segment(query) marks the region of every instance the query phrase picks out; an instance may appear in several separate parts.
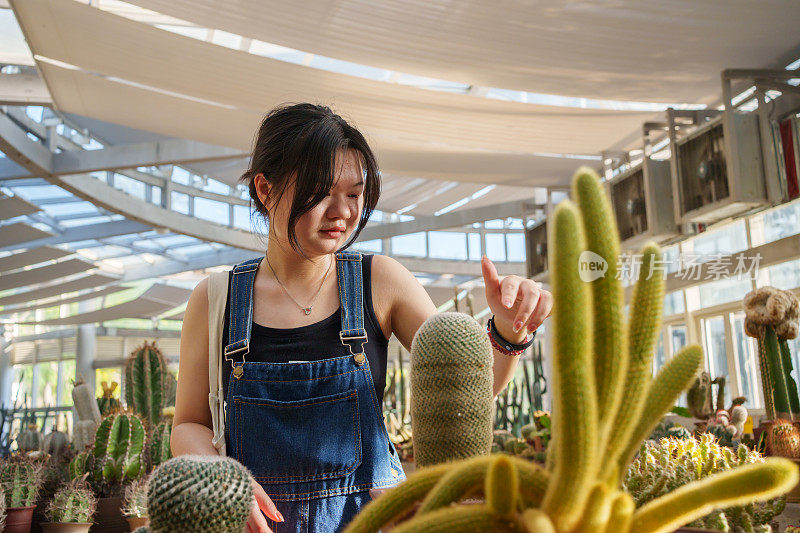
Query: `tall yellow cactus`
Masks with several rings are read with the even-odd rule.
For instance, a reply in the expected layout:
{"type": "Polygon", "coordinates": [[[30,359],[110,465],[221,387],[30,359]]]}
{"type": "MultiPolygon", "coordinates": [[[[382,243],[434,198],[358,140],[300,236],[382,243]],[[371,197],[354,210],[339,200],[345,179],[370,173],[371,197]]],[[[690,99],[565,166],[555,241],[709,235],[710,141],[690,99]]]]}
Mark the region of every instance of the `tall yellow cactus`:
{"type": "Polygon", "coordinates": [[[653,269],[661,254],[657,244],[645,245],[641,271],[635,286],[629,323],[624,322],[622,292],[617,278],[619,239],[607,198],[594,171],[582,167],[573,179],[573,194],[578,204],[564,200],[555,210],[549,236],[551,287],[555,299],[551,326],[554,338],[552,390],[554,415],[548,469],[515,457],[491,455],[444,463],[418,470],[397,488],[369,503],[347,528],[346,533],[374,533],[385,525],[414,514],[396,528],[397,533],[479,531],[547,533],[666,533],[722,507],[772,498],[791,489],[800,479],[796,466],[790,460],[775,458],[704,478],[655,500],[637,510],[631,497],[621,489],[621,478],[639,445],[702,368],[703,352],[697,344],[684,347],[652,380],[650,372],[656,336],[660,327],[664,287],[663,276],[653,269]],[[580,275],[581,254],[588,251],[608,262],[604,277],[583,281],[580,275]],[[483,495],[486,504],[452,505],[463,499],[483,495]]]}

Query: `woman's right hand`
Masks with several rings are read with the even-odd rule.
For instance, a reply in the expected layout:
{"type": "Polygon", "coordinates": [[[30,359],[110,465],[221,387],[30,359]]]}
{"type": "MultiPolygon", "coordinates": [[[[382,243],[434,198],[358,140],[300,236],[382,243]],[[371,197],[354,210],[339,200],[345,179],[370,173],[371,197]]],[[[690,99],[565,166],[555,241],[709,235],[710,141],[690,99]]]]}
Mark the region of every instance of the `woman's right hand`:
{"type": "Polygon", "coordinates": [[[250,516],[247,523],[248,533],[273,533],[267,524],[262,512],[266,513],[271,519],[277,522],[283,522],[284,519],[277,509],[275,505],[258,482],[251,478],[251,482],[254,492],[254,498],[250,516]]]}

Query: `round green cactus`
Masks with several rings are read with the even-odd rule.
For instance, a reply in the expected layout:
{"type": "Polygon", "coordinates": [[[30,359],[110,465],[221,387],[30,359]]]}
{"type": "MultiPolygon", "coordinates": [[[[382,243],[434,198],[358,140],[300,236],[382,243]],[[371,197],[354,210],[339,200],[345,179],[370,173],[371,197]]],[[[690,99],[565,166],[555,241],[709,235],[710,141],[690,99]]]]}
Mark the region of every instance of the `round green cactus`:
{"type": "Polygon", "coordinates": [[[412,342],[411,353],[411,416],[415,462],[420,466],[430,465],[489,453],[492,445],[493,355],[490,342],[484,329],[470,315],[454,312],[444,312],[432,316],[421,325],[412,342]]]}
{"type": "Polygon", "coordinates": [[[93,493],[85,484],[82,480],[76,479],[67,484],[57,491],[48,505],[46,515],[51,522],[66,523],[85,523],[90,522],[96,508],[96,499],[93,493]]]}
{"type": "Polygon", "coordinates": [[[249,516],[254,496],[250,475],[244,466],[232,459],[213,456],[185,455],[168,460],[153,471],[148,490],[148,511],[150,518],[150,530],[154,533],[162,533],[179,531],[183,533],[240,533],[244,528],[249,516]]]}

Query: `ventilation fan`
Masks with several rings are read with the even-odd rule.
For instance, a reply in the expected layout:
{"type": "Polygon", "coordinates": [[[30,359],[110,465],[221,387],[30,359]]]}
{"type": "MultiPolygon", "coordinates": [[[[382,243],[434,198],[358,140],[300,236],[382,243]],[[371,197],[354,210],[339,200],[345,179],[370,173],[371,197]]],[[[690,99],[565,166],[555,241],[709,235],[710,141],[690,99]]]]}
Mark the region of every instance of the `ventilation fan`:
{"type": "Polygon", "coordinates": [[[546,275],[548,266],[547,251],[547,225],[546,220],[525,230],[527,258],[527,277],[533,279],[543,279],[546,275]]]}
{"type": "Polygon", "coordinates": [[[678,193],[675,197],[674,216],[679,223],[711,223],[741,213],[759,205],[768,203],[762,162],[758,115],[729,112],[721,115],[679,138],[672,134],[672,161],[673,184],[678,193]]]}
{"type": "Polygon", "coordinates": [[[674,222],[669,162],[648,159],[608,181],[608,189],[616,219],[621,242],[624,248],[637,248],[646,241],[651,240],[660,242],[676,235],[677,229],[674,222]]]}

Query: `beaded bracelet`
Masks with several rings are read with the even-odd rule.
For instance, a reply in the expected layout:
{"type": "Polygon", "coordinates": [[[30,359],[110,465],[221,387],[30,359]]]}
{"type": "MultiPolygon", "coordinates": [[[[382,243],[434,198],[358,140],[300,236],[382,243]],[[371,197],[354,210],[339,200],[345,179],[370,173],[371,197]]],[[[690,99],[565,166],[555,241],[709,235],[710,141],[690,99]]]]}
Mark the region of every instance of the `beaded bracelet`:
{"type": "Polygon", "coordinates": [[[505,340],[497,331],[493,322],[494,316],[487,321],[487,333],[494,349],[507,356],[517,356],[523,353],[533,342],[536,335],[536,330],[532,333],[530,338],[526,340],[526,342],[520,345],[516,345],[505,340]]]}

